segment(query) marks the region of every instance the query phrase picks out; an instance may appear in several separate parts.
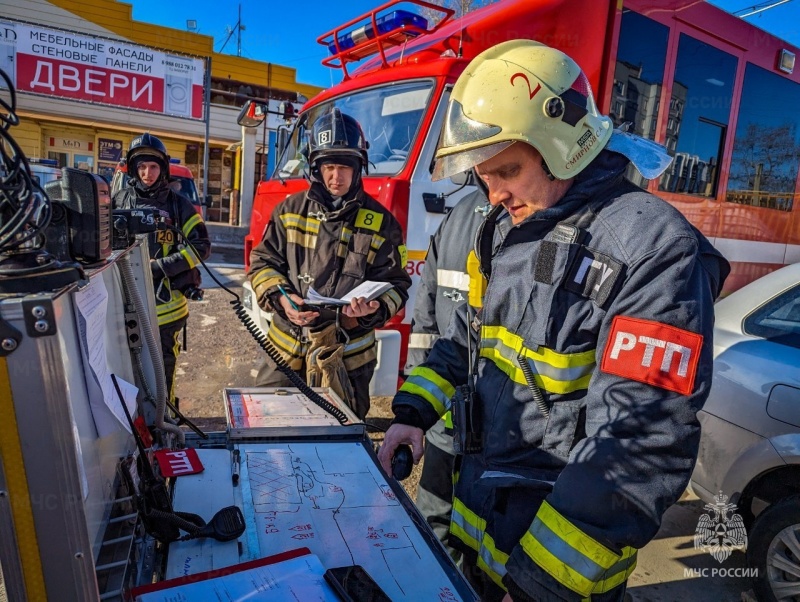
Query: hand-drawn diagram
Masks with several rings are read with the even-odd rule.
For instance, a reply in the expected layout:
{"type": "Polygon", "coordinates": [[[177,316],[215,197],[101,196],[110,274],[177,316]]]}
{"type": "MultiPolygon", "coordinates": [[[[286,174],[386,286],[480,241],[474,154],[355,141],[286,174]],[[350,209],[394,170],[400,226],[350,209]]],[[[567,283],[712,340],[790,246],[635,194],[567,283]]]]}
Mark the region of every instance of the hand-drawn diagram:
{"type": "MultiPolygon", "coordinates": [[[[260,555],[267,555],[302,546],[309,547],[326,568],[361,564],[393,600],[438,600],[444,602],[462,600],[463,585],[457,586],[443,569],[429,542],[423,537],[360,441],[240,445],[246,475],[243,493],[246,507],[250,501],[255,515],[260,555]]],[[[444,558],[444,551],[438,549],[439,556],[444,558]]]]}

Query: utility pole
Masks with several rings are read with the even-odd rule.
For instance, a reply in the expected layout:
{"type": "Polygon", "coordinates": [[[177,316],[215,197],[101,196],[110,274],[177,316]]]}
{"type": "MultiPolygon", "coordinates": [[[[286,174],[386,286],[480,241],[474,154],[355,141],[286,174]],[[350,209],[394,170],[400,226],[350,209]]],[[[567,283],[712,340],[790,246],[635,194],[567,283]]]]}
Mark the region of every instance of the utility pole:
{"type": "Polygon", "coordinates": [[[228,35],[218,53],[222,53],[228,42],[231,38],[234,32],[237,34],[237,56],[241,56],[241,31],[246,30],[245,26],[241,22],[241,4],[238,5],[238,20],[236,24],[233,28],[227,27],[228,35]]]}
{"type": "Polygon", "coordinates": [[[241,57],[241,32],[242,28],[241,19],[241,3],[239,3],[238,8],[237,34],[237,56],[241,57]]]}

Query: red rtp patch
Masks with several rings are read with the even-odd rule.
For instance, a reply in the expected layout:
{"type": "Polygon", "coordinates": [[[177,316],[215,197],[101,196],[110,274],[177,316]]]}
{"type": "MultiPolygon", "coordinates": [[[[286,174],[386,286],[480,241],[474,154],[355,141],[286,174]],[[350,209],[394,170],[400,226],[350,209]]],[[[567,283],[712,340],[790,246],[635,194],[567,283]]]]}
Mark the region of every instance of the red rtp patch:
{"type": "Polygon", "coordinates": [[[621,316],[616,316],[613,321],[611,330],[601,365],[601,371],[687,395],[693,391],[696,371],[703,340],[703,336],[695,333],[653,321],[621,316]]]}
{"type": "Polygon", "coordinates": [[[155,457],[160,469],[161,474],[165,477],[173,477],[202,472],[204,467],[195,450],[190,448],[179,450],[174,450],[162,449],[155,452],[155,457]]]}

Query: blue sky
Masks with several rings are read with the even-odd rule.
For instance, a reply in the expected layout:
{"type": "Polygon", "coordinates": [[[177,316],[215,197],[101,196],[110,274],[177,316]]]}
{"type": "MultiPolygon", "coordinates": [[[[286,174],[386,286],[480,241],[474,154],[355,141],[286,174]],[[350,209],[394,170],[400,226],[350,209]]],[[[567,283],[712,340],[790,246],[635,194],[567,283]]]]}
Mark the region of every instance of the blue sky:
{"type": "MultiPolygon", "coordinates": [[[[193,0],[189,2],[166,2],[162,0],[126,0],[133,5],[133,15],[135,19],[184,30],[188,19],[196,20],[199,32],[214,37],[214,49],[219,51],[227,36],[227,27],[233,28],[237,22],[239,3],[245,30],[241,32],[242,56],[295,68],[298,82],[327,88],[340,80],[340,72],[333,73],[319,62],[326,56],[326,49],[316,42],[317,37],[379,5],[384,4],[384,0],[348,0],[344,2],[299,2],[266,0],[244,0],[240,3],[229,0],[193,0]]],[[[800,0],[790,0],[784,4],[746,19],[761,28],[800,47],[800,0]]],[[[765,0],[712,0],[712,3],[732,12],[763,4],[765,0]]],[[[237,54],[237,41],[235,33],[224,48],[224,53],[237,54]]]]}

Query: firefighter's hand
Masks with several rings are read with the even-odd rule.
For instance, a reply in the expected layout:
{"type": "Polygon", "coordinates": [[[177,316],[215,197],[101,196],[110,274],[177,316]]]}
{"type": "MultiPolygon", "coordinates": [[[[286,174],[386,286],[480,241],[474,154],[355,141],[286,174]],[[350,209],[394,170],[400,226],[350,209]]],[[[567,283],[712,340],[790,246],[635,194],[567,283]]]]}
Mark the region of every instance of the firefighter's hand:
{"type": "Polygon", "coordinates": [[[391,464],[395,449],[401,444],[406,444],[411,445],[414,464],[418,464],[423,454],[423,438],[424,432],[419,428],[413,426],[400,424],[394,424],[390,426],[385,435],[384,440],[378,451],[378,458],[385,472],[391,476],[392,470],[391,464]]]}
{"type": "Polygon", "coordinates": [[[297,295],[292,293],[288,297],[284,295],[280,296],[280,301],[287,319],[294,324],[302,327],[310,325],[320,314],[316,311],[302,311],[304,300],[297,295]],[[292,301],[296,307],[301,309],[296,309],[292,305],[292,301]]]}
{"type": "Polygon", "coordinates": [[[513,602],[513,600],[510,594],[506,593],[503,599],[502,598],[502,602],[513,602]]]}
{"type": "Polygon", "coordinates": [[[162,263],[160,259],[150,259],[150,263],[151,275],[154,281],[157,281],[165,276],[162,263]]]}
{"type": "Polygon", "coordinates": [[[374,314],[380,307],[380,302],[376,300],[371,301],[367,301],[362,296],[351,300],[350,305],[344,306],[342,311],[347,317],[358,318],[374,314]]]}

